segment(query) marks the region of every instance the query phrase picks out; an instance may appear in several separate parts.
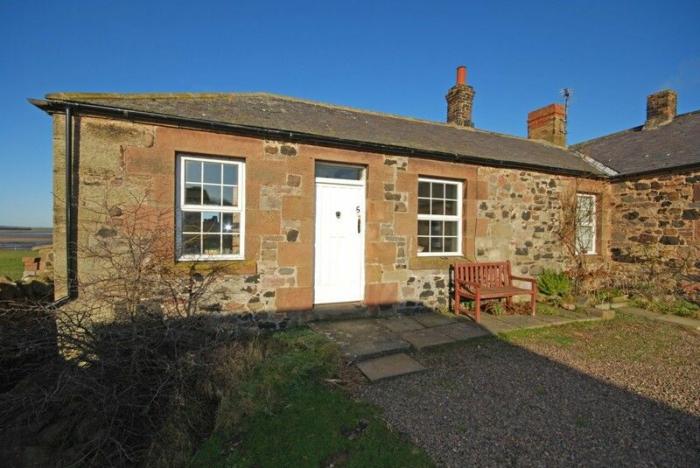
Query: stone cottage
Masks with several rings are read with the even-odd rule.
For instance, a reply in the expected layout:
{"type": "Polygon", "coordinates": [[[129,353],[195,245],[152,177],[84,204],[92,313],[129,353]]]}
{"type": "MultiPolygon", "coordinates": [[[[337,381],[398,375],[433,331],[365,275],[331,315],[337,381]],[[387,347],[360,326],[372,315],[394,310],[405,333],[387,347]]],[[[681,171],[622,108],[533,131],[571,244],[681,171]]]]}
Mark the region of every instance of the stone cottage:
{"type": "Polygon", "coordinates": [[[576,237],[592,261],[625,274],[635,269],[639,259],[638,245],[659,247],[665,258],[690,258],[688,281],[699,281],[700,267],[696,251],[700,238],[700,112],[676,116],[676,94],[669,90],[650,96],[645,125],[569,147],[566,141],[566,117],[563,105],[551,104],[527,115],[528,139],[477,129],[471,117],[475,91],[466,81],[466,68],[458,67],[456,83],[448,92],[446,124],[266,94],[120,94],[56,93],[31,102],[54,118],[54,242],[57,297],[80,295],[80,286],[99,265],[85,257],[84,247],[96,241],[114,242],[124,233],[100,226],[106,216],[86,208],[91,201],[110,198],[109,216],[117,218],[134,193],[146,195],[147,205],[174,213],[160,229],[172,249],[170,262],[216,262],[227,271],[217,288],[216,309],[231,312],[275,312],[308,311],[321,304],[360,303],[368,307],[446,307],[449,301],[449,265],[460,260],[511,260],[517,273],[535,275],[544,268],[560,268],[568,261],[558,233],[564,192],[575,192],[578,202],[592,208],[592,215],[577,228],[576,237]]]}

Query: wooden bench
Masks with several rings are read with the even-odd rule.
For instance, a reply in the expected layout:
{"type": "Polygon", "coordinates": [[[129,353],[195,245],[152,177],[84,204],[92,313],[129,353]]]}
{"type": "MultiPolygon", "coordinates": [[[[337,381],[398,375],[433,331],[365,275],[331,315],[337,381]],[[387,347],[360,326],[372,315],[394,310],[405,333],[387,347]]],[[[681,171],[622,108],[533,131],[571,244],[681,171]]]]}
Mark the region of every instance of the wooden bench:
{"type": "Polygon", "coordinates": [[[531,313],[534,317],[536,310],[537,284],[535,279],[531,278],[512,275],[510,261],[504,262],[467,262],[457,263],[453,266],[454,276],[454,311],[456,315],[467,311],[461,305],[461,299],[468,299],[474,300],[475,319],[478,324],[480,320],[481,301],[487,299],[498,299],[505,298],[508,305],[512,305],[512,297],[518,295],[531,295],[531,313]],[[513,286],[513,280],[525,281],[530,282],[532,288],[526,289],[513,286]]]}

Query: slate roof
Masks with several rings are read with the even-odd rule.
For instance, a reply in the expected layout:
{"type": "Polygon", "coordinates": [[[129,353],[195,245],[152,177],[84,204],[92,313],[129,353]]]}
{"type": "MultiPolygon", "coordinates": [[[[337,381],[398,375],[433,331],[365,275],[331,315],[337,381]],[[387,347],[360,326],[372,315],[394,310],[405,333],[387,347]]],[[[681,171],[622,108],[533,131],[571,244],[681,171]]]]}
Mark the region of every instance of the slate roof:
{"type": "Polygon", "coordinates": [[[327,138],[410,149],[418,153],[448,155],[499,166],[543,168],[547,172],[563,172],[582,173],[600,176],[603,172],[576,152],[549,144],[497,133],[434,122],[348,108],[275,95],[256,93],[180,94],[121,94],[60,93],[46,95],[46,101],[31,101],[43,109],[62,102],[68,102],[102,106],[109,109],[145,112],[171,118],[286,131],[327,138]]]}
{"type": "Polygon", "coordinates": [[[700,110],[676,116],[672,122],[666,125],[653,129],[644,130],[641,126],[577,144],[570,148],[598,161],[622,175],[629,175],[695,165],[700,165],[700,110]]]}

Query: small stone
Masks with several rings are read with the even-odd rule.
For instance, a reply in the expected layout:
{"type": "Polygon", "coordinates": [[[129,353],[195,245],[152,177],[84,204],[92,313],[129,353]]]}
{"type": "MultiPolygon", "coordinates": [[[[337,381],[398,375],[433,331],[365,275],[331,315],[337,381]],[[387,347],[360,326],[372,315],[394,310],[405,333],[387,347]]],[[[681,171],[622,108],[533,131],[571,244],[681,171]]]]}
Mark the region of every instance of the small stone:
{"type": "Polygon", "coordinates": [[[116,230],[112,228],[103,227],[97,231],[96,235],[100,237],[107,238],[113,237],[116,236],[117,232],[116,230]]]}
{"type": "Polygon", "coordinates": [[[281,153],[286,156],[296,156],[297,154],[297,149],[290,145],[283,145],[281,148],[281,153]]]}
{"type": "Polygon", "coordinates": [[[700,211],[696,209],[687,209],[682,211],[682,219],[687,220],[693,220],[700,219],[700,211]]]}
{"type": "Polygon", "coordinates": [[[289,174],[287,177],[287,185],[293,187],[299,187],[301,184],[301,177],[302,176],[298,175],[289,174]]]}
{"type": "Polygon", "coordinates": [[[265,153],[270,154],[277,154],[278,152],[278,148],[275,146],[266,146],[265,149],[265,153]]]}
{"type": "Polygon", "coordinates": [[[677,237],[673,236],[666,236],[666,235],[661,237],[659,241],[661,244],[668,245],[679,245],[681,240],[677,237]]]}
{"type": "Polygon", "coordinates": [[[294,242],[298,239],[299,231],[295,229],[292,229],[287,232],[286,238],[288,242],[294,242]]]}
{"type": "Polygon", "coordinates": [[[113,206],[109,208],[108,212],[111,217],[118,217],[122,215],[123,213],[122,209],[120,207],[116,206],[113,206]]]}

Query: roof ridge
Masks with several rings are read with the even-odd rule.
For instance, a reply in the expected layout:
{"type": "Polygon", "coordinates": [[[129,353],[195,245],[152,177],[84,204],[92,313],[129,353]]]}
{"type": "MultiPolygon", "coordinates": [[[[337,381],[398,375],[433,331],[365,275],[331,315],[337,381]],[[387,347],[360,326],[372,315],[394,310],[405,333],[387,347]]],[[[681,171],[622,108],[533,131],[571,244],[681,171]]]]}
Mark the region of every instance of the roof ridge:
{"type": "MultiPolygon", "coordinates": [[[[582,141],[570,146],[576,149],[589,144],[595,142],[608,138],[618,136],[629,132],[638,131],[644,128],[644,123],[633,127],[621,130],[608,134],[582,141]]],[[[681,118],[685,118],[696,114],[700,114],[700,109],[696,109],[698,110],[691,111],[681,114],[677,114],[669,124],[674,123],[677,119],[681,118]]]]}

